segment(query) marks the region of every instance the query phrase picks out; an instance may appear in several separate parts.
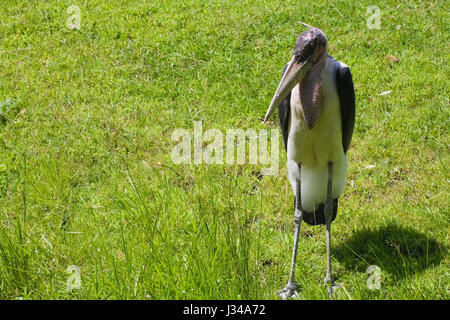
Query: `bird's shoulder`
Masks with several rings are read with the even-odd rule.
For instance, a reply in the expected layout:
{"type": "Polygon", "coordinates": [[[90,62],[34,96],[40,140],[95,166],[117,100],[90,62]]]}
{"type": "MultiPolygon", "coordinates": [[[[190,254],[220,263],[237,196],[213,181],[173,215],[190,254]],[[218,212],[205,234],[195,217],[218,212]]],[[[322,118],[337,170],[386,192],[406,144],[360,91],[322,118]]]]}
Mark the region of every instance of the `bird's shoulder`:
{"type": "Polygon", "coordinates": [[[328,56],[328,59],[330,64],[336,71],[338,70],[341,72],[350,72],[350,67],[346,64],[345,63],[338,60],[331,56],[328,56]]]}

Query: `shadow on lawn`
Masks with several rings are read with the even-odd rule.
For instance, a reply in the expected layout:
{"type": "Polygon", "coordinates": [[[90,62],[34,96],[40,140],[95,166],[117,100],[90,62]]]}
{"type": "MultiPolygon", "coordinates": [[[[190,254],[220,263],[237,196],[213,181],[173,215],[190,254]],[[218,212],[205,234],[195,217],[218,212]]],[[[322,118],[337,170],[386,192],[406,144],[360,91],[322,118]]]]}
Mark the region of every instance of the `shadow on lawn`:
{"type": "Polygon", "coordinates": [[[441,244],[431,237],[417,231],[411,228],[390,224],[376,229],[365,229],[355,232],[350,239],[341,245],[334,249],[337,259],[348,269],[365,272],[369,265],[377,265],[383,271],[390,273],[393,277],[398,279],[403,278],[407,275],[415,272],[419,272],[436,265],[443,259],[446,251],[445,246],[441,244]]]}

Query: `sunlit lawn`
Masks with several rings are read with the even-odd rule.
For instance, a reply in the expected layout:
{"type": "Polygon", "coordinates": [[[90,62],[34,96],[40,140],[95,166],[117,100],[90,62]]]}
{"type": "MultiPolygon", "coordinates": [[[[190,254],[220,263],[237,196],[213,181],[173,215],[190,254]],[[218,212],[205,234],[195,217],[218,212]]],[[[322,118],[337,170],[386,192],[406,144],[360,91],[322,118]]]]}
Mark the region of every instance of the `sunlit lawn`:
{"type": "MultiPolygon", "coordinates": [[[[448,94],[449,10],[447,2],[413,1],[273,1],[24,1],[2,0],[0,10],[0,299],[277,299],[276,292],[287,283],[293,239],[293,199],[286,175],[286,156],[280,140],[280,174],[258,178],[263,165],[174,164],[170,153],[177,142],[170,138],[177,127],[193,131],[194,121],[202,121],[203,129],[269,129],[260,123],[299,33],[305,31],[299,20],[320,28],[328,35],[330,55],[350,66],[355,84],[357,109],[356,124],[349,157],[348,182],[332,232],[333,268],[341,286],[334,299],[450,299],[449,239],[449,98],[448,94]],[[67,28],[67,8],[75,3],[81,10],[81,30],[67,28]],[[81,288],[68,291],[66,269],[73,265],[80,269],[81,288]],[[369,265],[377,265],[381,271],[380,290],[370,290],[367,285],[369,265]],[[367,29],[367,6],[380,6],[380,29],[367,29]]],[[[303,299],[329,299],[321,283],[325,273],[325,228],[303,225],[296,271],[303,299]]]]}

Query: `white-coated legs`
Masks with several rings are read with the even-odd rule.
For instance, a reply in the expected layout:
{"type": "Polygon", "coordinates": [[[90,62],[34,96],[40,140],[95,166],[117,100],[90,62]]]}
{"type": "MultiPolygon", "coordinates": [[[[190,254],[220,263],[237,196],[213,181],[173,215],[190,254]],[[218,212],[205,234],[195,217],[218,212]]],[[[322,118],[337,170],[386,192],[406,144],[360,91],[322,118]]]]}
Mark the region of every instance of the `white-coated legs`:
{"type": "Polygon", "coordinates": [[[328,286],[328,292],[330,297],[338,287],[334,282],[331,275],[331,254],[330,250],[331,244],[330,246],[331,236],[331,222],[333,213],[332,192],[333,163],[334,162],[328,162],[328,176],[327,193],[327,197],[324,210],[325,215],[326,229],[326,246],[327,262],[326,275],[324,279],[324,286],[328,286]]]}
{"type": "Polygon", "coordinates": [[[298,248],[298,241],[300,233],[300,228],[302,220],[301,197],[301,185],[300,180],[296,180],[296,192],[294,210],[294,221],[295,225],[294,242],[292,257],[290,273],[288,283],[284,289],[278,291],[278,295],[284,300],[292,296],[298,296],[297,289],[298,289],[298,285],[295,280],[295,267],[298,248]]]}

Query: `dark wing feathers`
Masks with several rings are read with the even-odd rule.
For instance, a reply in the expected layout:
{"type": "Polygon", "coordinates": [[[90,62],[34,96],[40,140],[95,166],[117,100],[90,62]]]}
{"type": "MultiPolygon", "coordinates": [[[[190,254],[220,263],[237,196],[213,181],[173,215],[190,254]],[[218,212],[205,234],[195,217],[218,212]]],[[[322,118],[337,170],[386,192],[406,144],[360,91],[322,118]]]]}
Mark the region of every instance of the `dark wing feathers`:
{"type": "MultiPolygon", "coordinates": [[[[288,95],[281,103],[278,107],[278,113],[280,125],[280,127],[285,148],[286,152],[287,151],[287,147],[288,131],[290,116],[290,105],[291,93],[288,94],[288,95]]],[[[288,65],[289,64],[286,64],[283,70],[283,75],[288,65]]]]}
{"type": "Polygon", "coordinates": [[[344,66],[344,67],[339,64],[336,74],[336,82],[340,103],[341,110],[342,132],[342,140],[344,152],[346,153],[348,149],[352,137],[355,120],[355,96],[354,89],[351,72],[348,66],[344,66]]]}

